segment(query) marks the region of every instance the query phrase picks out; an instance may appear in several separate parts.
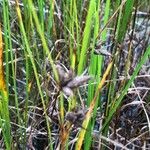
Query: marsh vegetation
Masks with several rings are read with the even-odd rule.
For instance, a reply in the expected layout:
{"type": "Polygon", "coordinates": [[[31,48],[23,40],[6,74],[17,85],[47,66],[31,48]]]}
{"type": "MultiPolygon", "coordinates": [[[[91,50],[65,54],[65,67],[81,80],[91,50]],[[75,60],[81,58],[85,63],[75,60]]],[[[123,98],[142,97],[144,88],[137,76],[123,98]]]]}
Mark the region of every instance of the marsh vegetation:
{"type": "Polygon", "coordinates": [[[0,22],[1,26],[0,31],[0,149],[13,150],[52,150],[77,149],[93,150],[109,149],[120,150],[127,149],[146,150],[150,149],[150,54],[150,4],[149,0],[117,0],[113,1],[107,0],[24,0],[2,0],[0,3],[0,22]]]}

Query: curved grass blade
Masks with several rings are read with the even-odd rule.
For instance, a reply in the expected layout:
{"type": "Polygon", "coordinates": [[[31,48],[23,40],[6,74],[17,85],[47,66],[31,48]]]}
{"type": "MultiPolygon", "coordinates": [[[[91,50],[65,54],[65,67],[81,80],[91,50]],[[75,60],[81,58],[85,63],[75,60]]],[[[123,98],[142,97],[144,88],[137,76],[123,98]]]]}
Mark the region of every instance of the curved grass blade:
{"type": "MultiPolygon", "coordinates": [[[[26,46],[27,53],[29,54],[29,57],[31,61],[34,72],[35,78],[36,78],[36,82],[38,87],[39,92],[43,107],[46,121],[48,133],[49,139],[51,142],[51,136],[50,127],[47,114],[46,112],[46,108],[44,100],[44,98],[41,87],[39,79],[37,70],[34,59],[32,52],[30,48],[28,40],[26,34],[24,27],[23,20],[22,21],[21,11],[19,7],[18,1],[16,0],[16,11],[17,13],[20,26],[21,33],[23,37],[23,41],[25,46],[26,46]]],[[[50,143],[51,149],[53,149],[52,147],[52,143],[51,145],[50,143]]]]}

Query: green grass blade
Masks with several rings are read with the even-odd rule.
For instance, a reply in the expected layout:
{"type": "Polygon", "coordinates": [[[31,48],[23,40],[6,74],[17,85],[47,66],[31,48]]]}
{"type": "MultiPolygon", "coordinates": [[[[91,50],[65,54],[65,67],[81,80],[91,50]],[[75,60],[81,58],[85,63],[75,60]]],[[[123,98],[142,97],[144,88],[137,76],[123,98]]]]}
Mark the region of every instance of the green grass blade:
{"type": "Polygon", "coordinates": [[[44,52],[46,56],[47,56],[53,70],[56,80],[57,82],[59,80],[56,68],[55,67],[52,57],[47,44],[46,41],[44,34],[41,28],[40,23],[38,19],[38,17],[32,2],[32,0],[28,0],[30,10],[31,10],[33,17],[35,22],[36,28],[39,34],[41,39],[44,52]]]}
{"type": "Polygon", "coordinates": [[[90,40],[92,25],[93,21],[93,17],[94,11],[92,10],[95,10],[96,5],[95,0],[91,0],[89,6],[88,12],[86,20],[85,27],[83,35],[82,46],[81,50],[79,63],[78,66],[78,74],[81,74],[83,72],[85,63],[86,61],[86,54],[88,46],[90,40]]]}
{"type": "Polygon", "coordinates": [[[4,138],[6,149],[9,150],[11,149],[11,144],[12,140],[11,135],[11,127],[9,113],[9,107],[8,109],[9,103],[9,98],[7,89],[6,84],[5,78],[4,76],[3,59],[3,43],[2,36],[1,23],[0,25],[0,109],[1,107],[0,112],[0,128],[2,128],[2,131],[4,138]]]}
{"type": "MultiPolygon", "coordinates": [[[[38,74],[35,63],[33,55],[31,49],[30,49],[28,40],[26,34],[23,23],[21,14],[20,9],[18,3],[16,3],[17,5],[16,4],[16,9],[17,13],[20,26],[20,28],[22,35],[24,44],[26,47],[26,49],[28,53],[29,57],[31,61],[34,72],[34,73],[36,80],[36,81],[38,88],[42,103],[45,115],[45,116],[47,127],[49,139],[50,142],[51,140],[51,135],[49,123],[48,118],[46,111],[46,105],[45,107],[44,97],[42,92],[41,85],[39,79],[38,74]]],[[[50,144],[51,148],[52,150],[52,144],[50,144]]]]}
{"type": "Polygon", "coordinates": [[[150,45],[146,50],[143,56],[135,69],[135,70],[130,78],[130,79],[127,84],[126,84],[124,88],[121,92],[120,95],[119,94],[115,100],[115,103],[113,105],[112,104],[110,108],[109,115],[107,117],[105,122],[101,130],[102,131],[104,130],[107,125],[108,125],[112,118],[112,117],[116,111],[119,107],[123,99],[129,88],[132,84],[135,78],[140,70],[142,66],[146,61],[147,60],[149,55],[150,55],[150,45]]]}

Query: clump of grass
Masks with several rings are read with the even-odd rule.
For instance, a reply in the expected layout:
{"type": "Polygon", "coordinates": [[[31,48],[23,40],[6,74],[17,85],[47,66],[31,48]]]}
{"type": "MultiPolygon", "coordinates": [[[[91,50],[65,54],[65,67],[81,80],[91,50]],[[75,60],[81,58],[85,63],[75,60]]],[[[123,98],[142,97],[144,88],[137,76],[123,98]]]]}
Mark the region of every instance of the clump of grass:
{"type": "MultiPolygon", "coordinates": [[[[0,148],[11,149],[90,149],[107,149],[108,147],[112,149],[120,147],[124,149],[132,148],[138,146],[134,142],[133,138],[137,139],[137,136],[145,136],[150,131],[148,114],[149,104],[146,97],[150,92],[144,91],[143,84],[137,77],[142,73],[146,74],[148,67],[148,57],[150,54],[149,37],[143,38],[137,38],[149,33],[149,27],[148,10],[142,14],[144,18],[138,16],[139,11],[148,1],[143,2],[131,0],[117,1],[111,2],[110,0],[102,1],[98,0],[82,1],[78,0],[62,1],[41,1],[23,0],[22,2],[5,0],[0,3],[0,8],[2,8],[2,25],[0,43],[0,56],[4,55],[4,57],[0,57],[0,90],[1,94],[0,101],[0,139],[0,148]],[[128,111],[140,109],[140,114],[145,120],[141,123],[138,119],[139,126],[145,124],[145,128],[146,132],[140,131],[136,134],[131,134],[130,128],[125,130],[123,126],[127,121],[123,118],[128,118],[128,111]],[[138,31],[138,24],[143,27],[144,33],[138,31]],[[137,89],[138,83],[142,88],[142,92],[139,94],[137,89]],[[134,84],[136,91],[129,93],[134,84]],[[138,98],[133,98],[132,103],[130,97],[135,94],[138,98]],[[127,140],[122,142],[121,137],[127,140]],[[143,72],[144,65],[147,67],[143,72]],[[143,22],[143,26],[139,23],[143,22]],[[119,130],[123,131],[120,134],[119,130]]],[[[145,141],[139,140],[142,144],[140,146],[148,145],[146,137],[145,141]]],[[[135,113],[134,114],[129,120],[136,120],[135,113]]],[[[145,82],[144,86],[147,86],[147,82],[145,82]]],[[[146,80],[149,81],[147,76],[146,80]]]]}

